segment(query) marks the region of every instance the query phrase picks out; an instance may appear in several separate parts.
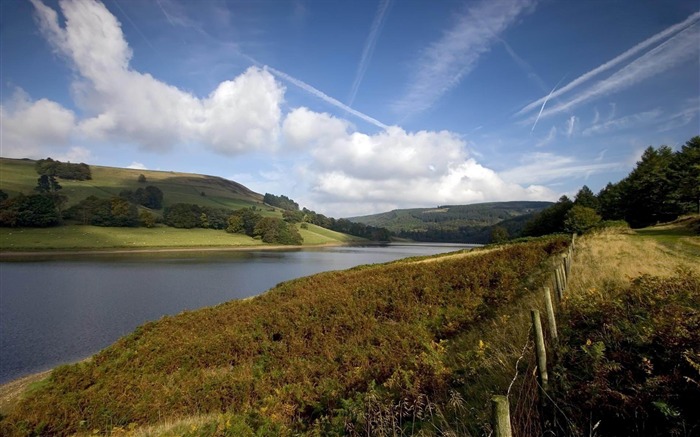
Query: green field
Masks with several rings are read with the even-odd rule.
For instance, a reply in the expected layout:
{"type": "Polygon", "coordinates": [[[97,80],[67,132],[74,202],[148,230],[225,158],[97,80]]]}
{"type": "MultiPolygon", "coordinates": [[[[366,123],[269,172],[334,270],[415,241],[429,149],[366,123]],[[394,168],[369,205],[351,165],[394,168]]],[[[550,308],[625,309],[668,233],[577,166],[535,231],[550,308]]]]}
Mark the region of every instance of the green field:
{"type": "MultiPolygon", "coordinates": [[[[122,228],[73,225],[47,228],[0,228],[0,252],[25,251],[68,250],[119,249],[198,248],[196,247],[229,248],[266,245],[262,241],[242,234],[231,234],[221,230],[203,229],[179,229],[163,226],[151,228],[122,228]]],[[[310,224],[307,229],[299,229],[306,245],[340,244],[362,241],[362,239],[335,232],[310,224]]]]}

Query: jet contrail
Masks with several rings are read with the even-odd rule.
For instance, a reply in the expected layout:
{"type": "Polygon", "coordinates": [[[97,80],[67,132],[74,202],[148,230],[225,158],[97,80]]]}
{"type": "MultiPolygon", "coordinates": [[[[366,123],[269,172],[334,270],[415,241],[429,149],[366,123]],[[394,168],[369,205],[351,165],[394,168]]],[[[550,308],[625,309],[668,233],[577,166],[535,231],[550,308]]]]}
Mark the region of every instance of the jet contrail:
{"type": "Polygon", "coordinates": [[[265,66],[264,68],[279,77],[306,91],[322,100],[347,112],[365,121],[383,129],[387,129],[389,126],[363,113],[353,109],[334,98],[329,96],[321,91],[285,73],[275,69],[269,66],[265,66]]]}
{"type": "Polygon", "coordinates": [[[539,112],[532,127],[531,132],[532,133],[544,109],[546,104],[549,99],[553,94],[557,88],[564,78],[565,76],[555,85],[555,86],[546,97],[543,102],[539,112]]]}
{"type": "Polygon", "coordinates": [[[371,27],[370,32],[365,43],[360,62],[357,69],[355,77],[348,100],[348,106],[352,106],[359,88],[361,81],[362,81],[373,53],[379,34],[381,31],[386,14],[391,4],[391,0],[382,0],[378,8],[371,27]]]}
{"type": "MultiPolygon", "coordinates": [[[[622,62],[655,44],[667,38],[684,30],[692,25],[700,19],[700,11],[692,14],[684,21],[669,27],[629,49],[620,55],[588,72],[580,76],[560,89],[556,94],[557,96],[568,91],[584,82],[601,73],[614,67],[622,62]]],[[[536,108],[539,103],[544,100],[539,99],[529,104],[520,110],[516,115],[522,115],[536,108]]],[[[549,96],[544,99],[545,103],[549,96]]]]}

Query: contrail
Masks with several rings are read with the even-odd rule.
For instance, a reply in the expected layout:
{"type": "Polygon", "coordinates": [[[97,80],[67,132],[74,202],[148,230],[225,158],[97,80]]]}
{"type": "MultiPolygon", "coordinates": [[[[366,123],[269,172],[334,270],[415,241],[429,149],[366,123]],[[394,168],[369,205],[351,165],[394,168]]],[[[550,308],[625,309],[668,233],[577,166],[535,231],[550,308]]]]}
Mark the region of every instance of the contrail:
{"type": "Polygon", "coordinates": [[[546,97],[543,102],[539,112],[532,127],[531,132],[532,133],[544,109],[546,104],[549,99],[553,94],[557,88],[564,78],[565,76],[555,85],[555,86],[546,97]]]}
{"type": "MultiPolygon", "coordinates": [[[[690,26],[700,19],[700,11],[694,13],[682,22],[672,26],[658,33],[629,49],[620,55],[590,71],[580,76],[560,89],[556,94],[555,97],[570,90],[593,77],[617,65],[651,46],[668,37],[681,31],[690,26]]],[[[536,106],[550,98],[551,94],[545,98],[538,100],[529,104],[520,110],[516,115],[521,115],[534,109],[536,106]]]]}
{"type": "Polygon", "coordinates": [[[285,73],[268,66],[263,67],[272,73],[328,103],[341,109],[357,117],[382,129],[388,129],[389,126],[363,113],[353,109],[334,98],[329,96],[321,91],[285,73]]]}
{"type": "Polygon", "coordinates": [[[365,43],[360,62],[357,69],[348,100],[348,106],[352,106],[359,88],[360,84],[363,79],[380,33],[383,26],[385,16],[390,7],[392,0],[382,0],[378,8],[370,29],[370,32],[365,43]]]}

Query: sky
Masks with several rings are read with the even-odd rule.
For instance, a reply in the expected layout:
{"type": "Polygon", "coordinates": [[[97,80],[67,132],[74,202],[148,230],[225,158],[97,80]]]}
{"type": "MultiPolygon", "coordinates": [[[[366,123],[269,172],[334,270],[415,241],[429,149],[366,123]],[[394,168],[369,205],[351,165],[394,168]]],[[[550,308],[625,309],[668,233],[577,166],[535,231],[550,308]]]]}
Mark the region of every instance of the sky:
{"type": "Polygon", "coordinates": [[[556,200],[562,195],[572,196],[585,184],[595,192],[627,176],[646,147],[667,145],[676,150],[700,131],[700,3],[696,0],[598,0],[576,1],[532,0],[355,0],[0,0],[0,157],[45,158],[98,165],[207,174],[233,179],[262,194],[286,195],[309,209],[339,218],[407,208],[514,200],[556,200]]]}

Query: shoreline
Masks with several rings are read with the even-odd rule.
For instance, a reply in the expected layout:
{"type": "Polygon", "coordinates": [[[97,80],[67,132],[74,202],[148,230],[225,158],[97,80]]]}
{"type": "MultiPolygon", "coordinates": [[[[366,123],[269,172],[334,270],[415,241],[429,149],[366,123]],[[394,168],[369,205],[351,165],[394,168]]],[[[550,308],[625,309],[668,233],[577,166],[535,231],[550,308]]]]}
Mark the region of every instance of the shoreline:
{"type": "Polygon", "coordinates": [[[339,243],[325,243],[313,245],[255,245],[235,246],[167,247],[135,248],[107,248],[103,249],[93,248],[60,249],[0,251],[0,261],[29,257],[46,257],[76,255],[101,255],[141,254],[172,253],[215,252],[233,252],[257,250],[296,250],[343,246],[350,246],[358,244],[369,244],[367,243],[339,243]]]}

